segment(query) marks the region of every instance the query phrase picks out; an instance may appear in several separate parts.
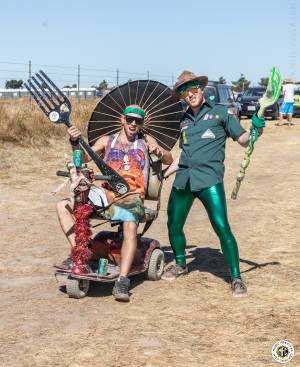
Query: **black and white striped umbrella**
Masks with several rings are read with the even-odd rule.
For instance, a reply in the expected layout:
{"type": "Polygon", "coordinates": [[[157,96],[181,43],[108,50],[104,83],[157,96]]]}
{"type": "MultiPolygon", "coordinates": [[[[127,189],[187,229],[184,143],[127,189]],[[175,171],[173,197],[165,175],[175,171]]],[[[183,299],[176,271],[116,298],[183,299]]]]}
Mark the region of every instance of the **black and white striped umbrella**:
{"type": "Polygon", "coordinates": [[[178,99],[172,96],[171,89],[167,86],[159,82],[150,80],[139,80],[128,82],[115,88],[103,97],[97,105],[88,124],[88,139],[91,146],[102,136],[112,134],[117,132],[122,128],[120,118],[125,107],[129,105],[136,104],[145,110],[145,122],[143,126],[143,132],[155,138],[164,149],[171,150],[178,138],[180,121],[183,113],[182,106],[178,99]]]}

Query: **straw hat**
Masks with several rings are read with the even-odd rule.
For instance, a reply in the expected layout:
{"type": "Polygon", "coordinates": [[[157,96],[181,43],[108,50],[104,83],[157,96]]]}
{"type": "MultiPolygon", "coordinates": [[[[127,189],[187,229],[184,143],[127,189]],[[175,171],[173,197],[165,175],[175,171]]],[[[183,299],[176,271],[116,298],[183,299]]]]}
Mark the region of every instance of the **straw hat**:
{"type": "Polygon", "coordinates": [[[289,78],[285,79],[284,82],[286,84],[290,84],[288,83],[294,84],[294,83],[293,79],[289,78]]]}
{"type": "Polygon", "coordinates": [[[185,70],[180,74],[176,83],[173,88],[172,93],[175,96],[180,97],[180,96],[177,91],[178,91],[178,88],[184,84],[191,81],[199,81],[201,85],[201,86],[205,87],[207,85],[208,81],[208,80],[207,76],[197,76],[193,73],[191,71],[187,71],[185,70]]]}

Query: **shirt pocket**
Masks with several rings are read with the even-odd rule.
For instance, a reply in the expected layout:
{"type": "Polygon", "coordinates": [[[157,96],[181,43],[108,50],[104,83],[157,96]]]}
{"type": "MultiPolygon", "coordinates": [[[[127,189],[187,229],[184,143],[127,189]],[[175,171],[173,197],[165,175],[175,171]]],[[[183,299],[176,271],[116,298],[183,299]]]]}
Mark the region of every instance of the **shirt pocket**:
{"type": "Polygon", "coordinates": [[[220,126],[220,121],[216,119],[210,119],[212,120],[208,120],[204,121],[203,128],[211,128],[220,126]]]}

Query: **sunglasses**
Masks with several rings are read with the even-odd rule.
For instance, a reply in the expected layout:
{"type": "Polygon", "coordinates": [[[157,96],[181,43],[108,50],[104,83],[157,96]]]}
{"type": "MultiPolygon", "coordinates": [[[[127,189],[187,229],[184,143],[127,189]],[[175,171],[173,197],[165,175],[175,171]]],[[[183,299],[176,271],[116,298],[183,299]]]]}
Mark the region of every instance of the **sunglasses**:
{"type": "Polygon", "coordinates": [[[142,125],[144,123],[144,119],[143,118],[139,118],[131,116],[125,116],[126,122],[128,124],[130,124],[134,122],[135,120],[136,125],[142,125]]]}
{"type": "Polygon", "coordinates": [[[182,96],[184,98],[188,97],[190,92],[193,94],[196,94],[200,88],[200,90],[203,90],[202,86],[198,84],[199,85],[189,85],[185,87],[181,88],[181,90],[179,92],[180,96],[182,96]]]}

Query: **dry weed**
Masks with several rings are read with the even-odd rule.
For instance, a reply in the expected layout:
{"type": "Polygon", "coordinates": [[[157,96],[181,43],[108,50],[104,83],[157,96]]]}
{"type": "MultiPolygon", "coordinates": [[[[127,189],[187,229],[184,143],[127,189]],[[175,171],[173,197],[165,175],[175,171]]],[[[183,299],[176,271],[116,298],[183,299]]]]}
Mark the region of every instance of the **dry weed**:
{"type": "MultiPolygon", "coordinates": [[[[66,128],[63,127],[50,122],[33,100],[31,107],[28,99],[11,100],[0,101],[0,142],[3,143],[8,142],[23,146],[40,146],[46,144],[51,144],[52,142],[66,136],[66,128]]],[[[71,117],[73,123],[77,126],[85,133],[86,125],[97,102],[96,100],[84,101],[79,101],[73,100],[72,103],[73,111],[71,117]]]]}

